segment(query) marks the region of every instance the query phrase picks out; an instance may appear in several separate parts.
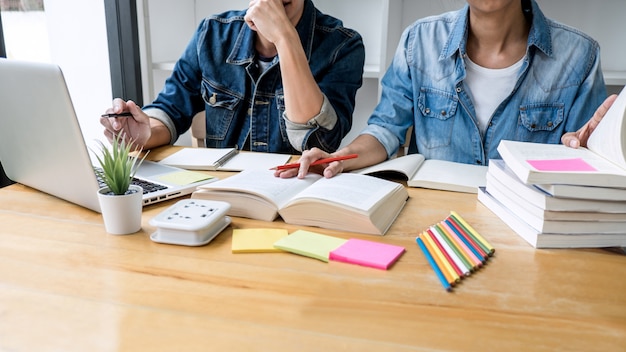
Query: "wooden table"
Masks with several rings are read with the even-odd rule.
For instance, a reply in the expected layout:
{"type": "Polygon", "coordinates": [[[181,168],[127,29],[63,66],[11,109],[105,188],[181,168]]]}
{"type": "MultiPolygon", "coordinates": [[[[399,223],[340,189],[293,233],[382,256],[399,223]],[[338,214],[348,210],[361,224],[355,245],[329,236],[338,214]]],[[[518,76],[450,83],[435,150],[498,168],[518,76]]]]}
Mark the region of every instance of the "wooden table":
{"type": "MultiPolygon", "coordinates": [[[[176,200],[145,208],[141,233],[125,236],[107,235],[99,214],[17,184],[0,189],[0,351],[237,351],[241,350],[304,351],[335,351],[478,350],[487,351],[540,350],[626,351],[626,260],[626,256],[602,249],[572,250],[535,250],[475,199],[477,195],[410,188],[410,201],[386,236],[382,237],[311,228],[306,229],[329,235],[374,240],[406,247],[406,253],[387,271],[336,262],[327,263],[288,253],[231,254],[232,228],[275,227],[293,230],[301,228],[278,221],[271,223],[238,218],[210,244],[202,247],[188,247],[153,243],[148,236],[155,230],[147,222],[176,200]],[[415,241],[417,233],[447,217],[454,209],[497,249],[489,264],[464,280],[450,294],[444,290],[415,241]]],[[[157,160],[172,152],[171,147],[154,150],[150,157],[157,160]]]]}

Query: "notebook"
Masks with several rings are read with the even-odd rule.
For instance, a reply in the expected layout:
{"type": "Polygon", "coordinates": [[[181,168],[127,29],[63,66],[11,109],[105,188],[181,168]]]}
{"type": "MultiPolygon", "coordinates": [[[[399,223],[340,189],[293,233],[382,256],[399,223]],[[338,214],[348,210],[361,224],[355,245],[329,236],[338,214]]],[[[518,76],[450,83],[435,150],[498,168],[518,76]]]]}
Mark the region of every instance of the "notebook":
{"type": "MultiPolygon", "coordinates": [[[[81,131],[61,69],[56,64],[30,62],[7,59],[0,59],[0,160],[8,177],[14,181],[36,189],[100,213],[97,191],[100,187],[94,169],[93,162],[81,131]]],[[[149,161],[144,161],[135,176],[140,181],[160,184],[164,188],[144,195],[144,205],[158,202],[192,193],[198,185],[218,180],[207,175],[149,161]]]]}

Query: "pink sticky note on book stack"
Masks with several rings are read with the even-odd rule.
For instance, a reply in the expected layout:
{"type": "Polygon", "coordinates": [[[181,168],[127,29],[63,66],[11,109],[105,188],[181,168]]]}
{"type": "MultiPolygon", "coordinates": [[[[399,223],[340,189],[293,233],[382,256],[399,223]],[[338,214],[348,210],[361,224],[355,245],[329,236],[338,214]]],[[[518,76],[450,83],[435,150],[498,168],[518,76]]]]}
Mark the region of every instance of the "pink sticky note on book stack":
{"type": "Polygon", "coordinates": [[[389,268],[400,256],[405,250],[403,247],[381,243],[370,241],[355,239],[350,239],[345,243],[329,253],[329,259],[332,260],[372,267],[385,270],[389,268]]]}

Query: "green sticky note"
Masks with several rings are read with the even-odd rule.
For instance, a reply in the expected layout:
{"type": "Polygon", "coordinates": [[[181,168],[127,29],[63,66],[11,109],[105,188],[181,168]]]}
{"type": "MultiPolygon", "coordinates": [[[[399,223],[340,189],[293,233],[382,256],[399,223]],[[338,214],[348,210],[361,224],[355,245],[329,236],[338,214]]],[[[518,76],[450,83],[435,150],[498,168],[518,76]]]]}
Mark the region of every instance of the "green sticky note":
{"type": "Polygon", "coordinates": [[[250,228],[248,229],[233,229],[232,240],[232,253],[248,253],[271,252],[283,252],[274,246],[274,243],[280,239],[288,235],[288,231],[284,229],[254,228],[250,228]]]}
{"type": "Polygon", "coordinates": [[[320,234],[308,231],[298,230],[274,243],[274,247],[278,248],[282,250],[309,257],[320,260],[325,262],[329,262],[329,252],[344,244],[347,240],[339,238],[320,234]]]}
{"type": "Polygon", "coordinates": [[[201,172],[182,170],[181,171],[169,173],[158,177],[157,179],[164,182],[179,185],[185,185],[209,179],[214,178],[214,177],[201,172]]]}

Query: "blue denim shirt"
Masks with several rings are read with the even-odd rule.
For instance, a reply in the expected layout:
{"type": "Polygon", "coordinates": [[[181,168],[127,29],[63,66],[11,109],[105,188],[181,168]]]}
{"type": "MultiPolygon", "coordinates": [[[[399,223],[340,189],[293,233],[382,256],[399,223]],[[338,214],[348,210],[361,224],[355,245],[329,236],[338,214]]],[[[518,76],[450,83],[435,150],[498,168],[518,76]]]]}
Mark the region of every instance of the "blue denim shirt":
{"type": "Polygon", "coordinates": [[[407,130],[410,126],[414,127],[409,153],[421,153],[428,159],[440,159],[473,164],[487,165],[489,159],[501,158],[496,149],[501,139],[547,143],[559,143],[564,133],[578,130],[591,116],[607,95],[601,69],[598,43],[579,31],[547,19],[533,0],[532,5],[533,17],[525,55],[513,92],[495,109],[484,136],[480,133],[473,103],[463,81],[466,76],[464,61],[468,32],[468,6],[461,10],[419,20],[405,30],[392,63],[382,80],[382,97],[363,132],[372,135],[382,143],[390,157],[396,153],[400,145],[404,143],[407,130]]]}
{"type": "Polygon", "coordinates": [[[254,44],[255,32],[248,27],[244,20],[245,11],[230,11],[203,20],[155,101],[142,109],[149,115],[162,121],[170,131],[172,144],[183,133],[189,129],[194,115],[199,112],[206,111],[206,137],[207,147],[236,147],[241,150],[249,137],[250,149],[254,151],[294,154],[313,147],[318,147],[327,151],[335,151],[351,128],[356,92],[361,87],[365,54],[362,38],[358,33],[343,26],[341,21],[318,11],[310,0],[306,0],[302,17],[296,27],[313,75],[324,95],[324,103],[319,114],[305,124],[294,124],[284,116],[285,105],[280,69],[280,58],[275,58],[265,73],[259,75],[254,44]]]}

